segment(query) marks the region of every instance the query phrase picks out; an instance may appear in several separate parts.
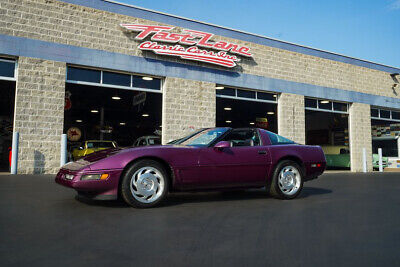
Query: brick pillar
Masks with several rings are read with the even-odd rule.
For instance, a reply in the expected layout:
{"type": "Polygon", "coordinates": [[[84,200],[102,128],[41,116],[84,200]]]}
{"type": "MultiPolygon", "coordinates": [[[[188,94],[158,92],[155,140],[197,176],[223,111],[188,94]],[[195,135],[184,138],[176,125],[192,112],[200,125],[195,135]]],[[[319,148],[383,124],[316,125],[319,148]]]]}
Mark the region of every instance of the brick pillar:
{"type": "Polygon", "coordinates": [[[349,137],[350,149],[351,167],[351,171],[355,172],[359,172],[363,171],[363,165],[362,158],[363,160],[362,149],[366,147],[367,155],[367,170],[372,172],[372,145],[371,128],[370,105],[366,104],[357,103],[353,103],[350,107],[349,114],[349,137]]]}
{"type": "Polygon", "coordinates": [[[279,97],[278,102],[278,134],[288,138],[296,142],[301,144],[305,144],[305,117],[304,96],[300,95],[286,93],[282,93],[279,97]]]}
{"type": "Polygon", "coordinates": [[[163,93],[162,124],[162,137],[163,143],[182,137],[194,129],[206,127],[214,127],[216,119],[216,101],[215,84],[213,83],[204,82],[175,78],[171,78],[167,77],[164,84],[163,93]]]}
{"type": "Polygon", "coordinates": [[[55,173],[59,167],[60,161],[60,145],[61,135],[63,131],[64,105],[66,64],[52,61],[24,57],[20,57],[18,61],[18,72],[16,86],[16,101],[14,125],[14,130],[20,132],[19,158],[18,168],[18,172],[27,174],[38,173],[55,173]]]}

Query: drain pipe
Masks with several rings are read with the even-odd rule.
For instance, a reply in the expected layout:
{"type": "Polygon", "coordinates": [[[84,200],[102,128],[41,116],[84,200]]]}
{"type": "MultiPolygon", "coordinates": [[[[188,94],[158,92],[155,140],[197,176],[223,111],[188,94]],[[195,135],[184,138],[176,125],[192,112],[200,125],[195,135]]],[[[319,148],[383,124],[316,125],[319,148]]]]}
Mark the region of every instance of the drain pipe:
{"type": "Polygon", "coordinates": [[[366,152],[366,148],[364,148],[362,149],[363,163],[363,172],[366,173],[367,171],[367,165],[366,152]]]}
{"type": "Polygon", "coordinates": [[[19,132],[13,132],[12,148],[11,167],[11,174],[17,174],[18,160],[18,156],[19,138],[19,132]]]}
{"type": "Polygon", "coordinates": [[[62,134],[61,137],[61,152],[60,163],[60,167],[61,167],[67,163],[67,136],[66,134],[62,134]]]}

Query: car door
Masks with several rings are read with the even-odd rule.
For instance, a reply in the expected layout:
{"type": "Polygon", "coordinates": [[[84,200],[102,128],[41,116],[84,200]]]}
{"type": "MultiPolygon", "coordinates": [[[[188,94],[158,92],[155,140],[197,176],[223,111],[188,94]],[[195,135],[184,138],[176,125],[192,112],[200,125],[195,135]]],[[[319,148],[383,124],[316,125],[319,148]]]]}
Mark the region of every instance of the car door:
{"type": "Polygon", "coordinates": [[[227,141],[231,142],[231,147],[220,149],[209,147],[201,149],[199,157],[199,169],[202,175],[202,181],[206,185],[213,187],[234,187],[247,186],[264,185],[266,180],[267,170],[271,160],[267,148],[262,145],[257,129],[235,129],[228,134],[220,141],[227,141]]]}

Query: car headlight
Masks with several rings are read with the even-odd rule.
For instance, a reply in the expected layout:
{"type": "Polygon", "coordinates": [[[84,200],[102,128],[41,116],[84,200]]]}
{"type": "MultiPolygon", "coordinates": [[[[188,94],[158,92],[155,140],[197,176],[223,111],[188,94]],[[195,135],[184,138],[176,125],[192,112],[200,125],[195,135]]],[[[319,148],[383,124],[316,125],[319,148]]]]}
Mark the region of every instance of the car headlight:
{"type": "Polygon", "coordinates": [[[106,180],[109,176],[109,174],[102,173],[104,174],[95,174],[83,175],[81,176],[81,180],[106,180]]]}
{"type": "Polygon", "coordinates": [[[65,179],[70,180],[72,180],[74,177],[74,175],[70,174],[65,174],[65,179]]]}

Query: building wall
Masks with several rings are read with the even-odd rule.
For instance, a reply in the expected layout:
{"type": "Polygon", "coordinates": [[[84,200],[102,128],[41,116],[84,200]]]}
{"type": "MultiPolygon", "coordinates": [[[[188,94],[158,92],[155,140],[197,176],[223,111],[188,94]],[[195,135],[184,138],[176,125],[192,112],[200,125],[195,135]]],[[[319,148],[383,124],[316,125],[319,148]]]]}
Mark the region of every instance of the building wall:
{"type": "Polygon", "coordinates": [[[305,144],[305,115],[304,96],[293,94],[284,93],[279,96],[278,103],[278,134],[293,140],[294,141],[301,144],[305,144]]]}
{"type": "Polygon", "coordinates": [[[196,129],[215,126],[216,117],[216,102],[215,85],[211,83],[175,78],[166,77],[163,88],[163,115],[162,140],[164,144],[170,141],[181,137],[196,129]]]}
{"type": "Polygon", "coordinates": [[[63,131],[64,109],[65,83],[66,64],[64,63],[24,57],[20,57],[18,61],[18,70],[16,86],[16,93],[15,116],[14,130],[20,133],[18,173],[55,173],[60,165],[60,146],[61,135],[63,131]]]}
{"type": "Polygon", "coordinates": [[[371,124],[370,109],[370,105],[357,103],[353,103],[350,107],[349,112],[349,135],[351,166],[351,170],[355,172],[359,172],[363,171],[363,148],[366,148],[367,170],[372,172],[372,147],[371,124]]]}
{"type": "MultiPolygon", "coordinates": [[[[0,34],[4,34],[84,47],[150,58],[157,58],[162,60],[183,62],[183,63],[223,69],[222,67],[214,67],[208,64],[197,63],[172,57],[157,56],[151,52],[143,52],[137,49],[138,41],[134,40],[133,35],[124,33],[119,26],[120,23],[139,23],[157,25],[163,24],[151,21],[122,15],[52,0],[2,0],[0,4],[0,34]]],[[[254,59],[242,58],[241,64],[232,71],[264,76],[298,82],[385,96],[399,98],[392,90],[393,81],[387,72],[380,71],[285,50],[218,36],[215,36],[214,40],[222,40],[234,42],[243,45],[250,46],[254,59]]],[[[182,31],[181,27],[177,29],[178,31],[182,31]]]]}
{"type": "MultiPolygon", "coordinates": [[[[166,25],[156,22],[127,16],[53,0],[1,0],[0,5],[0,34],[27,38],[111,52],[169,61],[210,68],[226,70],[209,64],[156,55],[151,52],[137,50],[138,41],[134,39],[135,34],[123,32],[118,24],[127,23],[166,25]]],[[[20,171],[25,173],[34,172],[53,172],[59,165],[59,139],[62,132],[65,83],[65,63],[20,57],[16,102],[15,129],[21,133],[20,161],[20,171]]],[[[392,90],[393,81],[388,72],[381,71],[272,47],[219,36],[214,36],[215,41],[221,40],[249,46],[254,59],[242,58],[238,66],[231,70],[236,77],[242,73],[314,85],[395,98],[400,99],[400,94],[392,90]]],[[[163,142],[177,138],[194,128],[215,126],[215,84],[206,82],[190,80],[173,77],[167,77],[165,81],[163,100],[163,142]]],[[[279,133],[300,143],[305,143],[304,96],[284,93],[280,95],[278,106],[278,125],[279,133]]],[[[350,142],[352,165],[352,170],[360,170],[360,148],[365,147],[371,151],[370,120],[369,105],[354,103],[350,111],[350,142]],[[367,138],[359,140],[360,133],[367,138]]],[[[175,28],[179,32],[183,28],[175,28]]]]}

